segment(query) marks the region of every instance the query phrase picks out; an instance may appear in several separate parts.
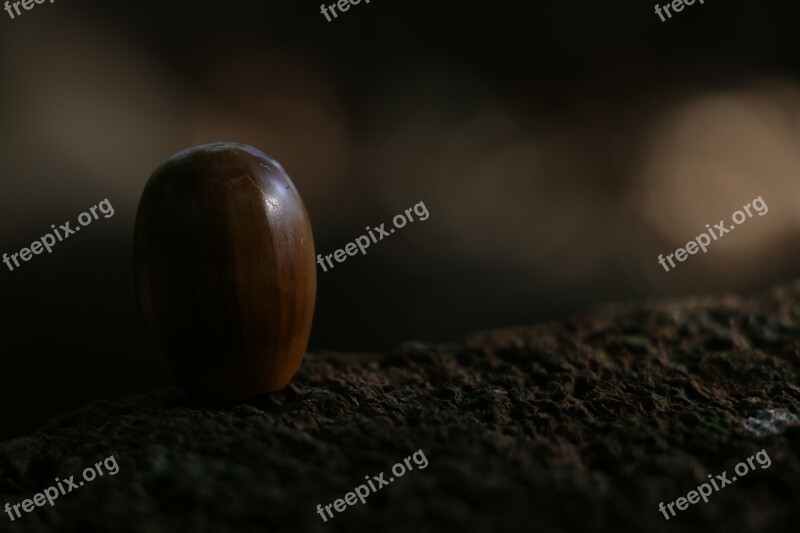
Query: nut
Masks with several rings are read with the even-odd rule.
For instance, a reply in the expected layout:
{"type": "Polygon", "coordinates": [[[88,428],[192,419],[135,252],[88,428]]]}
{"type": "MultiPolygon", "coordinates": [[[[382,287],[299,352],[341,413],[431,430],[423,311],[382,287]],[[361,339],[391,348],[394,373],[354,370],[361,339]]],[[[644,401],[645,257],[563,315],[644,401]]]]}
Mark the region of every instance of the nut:
{"type": "Polygon", "coordinates": [[[255,147],[234,143],[215,143],[190,148],[173,156],[153,173],[141,197],[135,227],[135,276],[139,309],[159,351],[176,380],[191,393],[207,398],[223,400],[245,399],[284,388],[299,368],[308,343],[316,291],[315,256],[311,226],[305,207],[291,180],[278,162],[255,147]]]}

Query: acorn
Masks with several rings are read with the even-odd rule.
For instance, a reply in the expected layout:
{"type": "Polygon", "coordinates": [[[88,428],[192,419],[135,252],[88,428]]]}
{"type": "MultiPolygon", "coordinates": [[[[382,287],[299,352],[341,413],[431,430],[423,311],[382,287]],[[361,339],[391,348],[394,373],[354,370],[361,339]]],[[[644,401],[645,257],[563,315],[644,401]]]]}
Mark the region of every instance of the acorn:
{"type": "Polygon", "coordinates": [[[311,224],[300,195],[282,166],[263,151],[241,143],[220,142],[190,148],[177,154],[153,172],[139,202],[135,228],[135,279],[139,309],[158,350],[177,382],[193,394],[210,399],[239,400],[278,390],[287,385],[301,364],[310,335],[316,288],[315,256],[311,224]]]}

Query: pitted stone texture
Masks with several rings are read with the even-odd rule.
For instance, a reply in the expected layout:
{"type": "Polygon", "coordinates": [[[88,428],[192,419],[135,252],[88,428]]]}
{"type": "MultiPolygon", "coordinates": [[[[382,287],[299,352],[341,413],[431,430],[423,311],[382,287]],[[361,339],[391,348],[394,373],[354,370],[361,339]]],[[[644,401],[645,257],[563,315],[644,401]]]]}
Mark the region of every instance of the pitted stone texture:
{"type": "Polygon", "coordinates": [[[115,401],[101,401],[55,418],[35,434],[0,445],[0,504],[18,502],[73,474],[80,480],[82,470],[114,453],[121,468],[117,476],[103,476],[12,523],[4,512],[0,517],[1,531],[259,531],[482,532],[493,531],[791,531],[800,519],[800,430],[793,426],[759,438],[745,427],[747,419],[771,409],[800,415],[800,285],[796,284],[756,298],[725,297],[608,307],[565,321],[475,335],[461,344],[434,346],[408,342],[385,354],[309,354],[293,383],[283,391],[247,404],[213,405],[196,403],[176,389],[157,390],[115,401]],[[754,471],[667,521],[658,510],[658,502],[670,503],[725,469],[731,478],[734,466],[764,448],[773,466],[754,471]],[[325,523],[316,512],[317,504],[327,505],[383,471],[388,481],[392,466],[421,448],[430,464],[423,470],[416,468],[325,523]]]}

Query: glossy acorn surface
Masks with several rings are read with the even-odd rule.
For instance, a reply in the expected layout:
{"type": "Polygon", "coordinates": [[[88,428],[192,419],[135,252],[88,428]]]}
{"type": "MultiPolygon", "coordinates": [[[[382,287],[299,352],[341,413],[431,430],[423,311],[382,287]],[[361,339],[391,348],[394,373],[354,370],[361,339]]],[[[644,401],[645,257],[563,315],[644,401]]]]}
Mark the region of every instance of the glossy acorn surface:
{"type": "Polygon", "coordinates": [[[312,230],[305,207],[291,180],[277,161],[254,147],[233,143],[216,143],[195,147],[176,154],[152,174],[140,200],[135,227],[135,278],[140,313],[177,382],[196,395],[219,400],[244,399],[283,388],[299,368],[308,343],[315,300],[316,276],[312,230]]]}

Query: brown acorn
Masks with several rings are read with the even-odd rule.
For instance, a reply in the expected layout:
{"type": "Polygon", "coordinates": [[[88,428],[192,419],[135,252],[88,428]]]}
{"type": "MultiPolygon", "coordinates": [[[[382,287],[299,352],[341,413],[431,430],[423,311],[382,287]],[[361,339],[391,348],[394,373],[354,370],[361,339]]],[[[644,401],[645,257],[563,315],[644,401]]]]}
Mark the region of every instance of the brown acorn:
{"type": "Polygon", "coordinates": [[[222,400],[246,399],[285,387],[299,368],[308,343],[315,300],[316,283],[315,256],[311,225],[301,197],[281,165],[267,154],[251,146],[225,142],[197,146],[176,154],[153,173],[141,197],[135,225],[135,277],[139,308],[149,330],[174,377],[186,390],[204,397],[222,400]]]}

